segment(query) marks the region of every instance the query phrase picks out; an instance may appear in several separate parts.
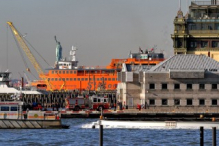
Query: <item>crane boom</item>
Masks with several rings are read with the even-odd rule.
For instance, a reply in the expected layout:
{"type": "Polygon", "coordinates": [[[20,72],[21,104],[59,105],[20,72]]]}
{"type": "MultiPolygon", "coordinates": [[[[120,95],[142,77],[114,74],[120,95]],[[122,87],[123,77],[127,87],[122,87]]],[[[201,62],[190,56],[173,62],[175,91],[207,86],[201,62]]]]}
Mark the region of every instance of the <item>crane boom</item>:
{"type": "Polygon", "coordinates": [[[44,73],[43,72],[43,71],[39,64],[35,58],[26,44],[23,38],[19,33],[15,27],[14,26],[12,22],[7,22],[7,23],[10,27],[14,35],[17,40],[17,41],[22,49],[23,49],[27,56],[30,61],[36,70],[39,75],[44,73]]]}
{"type": "Polygon", "coordinates": [[[44,80],[45,81],[48,86],[49,84],[49,90],[52,90],[51,84],[50,84],[43,71],[39,64],[33,55],[25,42],[23,38],[16,28],[14,27],[13,23],[8,21],[7,23],[10,27],[16,39],[20,46],[26,54],[26,55],[34,67],[38,74],[40,78],[44,80]]]}

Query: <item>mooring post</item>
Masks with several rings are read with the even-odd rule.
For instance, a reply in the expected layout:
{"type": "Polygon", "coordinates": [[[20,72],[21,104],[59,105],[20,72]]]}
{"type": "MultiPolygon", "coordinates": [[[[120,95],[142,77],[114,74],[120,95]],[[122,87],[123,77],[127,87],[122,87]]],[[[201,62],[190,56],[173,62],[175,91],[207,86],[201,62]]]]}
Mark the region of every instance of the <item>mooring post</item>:
{"type": "Polygon", "coordinates": [[[99,145],[102,146],[103,146],[103,127],[102,123],[103,115],[103,110],[101,107],[101,113],[99,123],[99,135],[100,133],[99,138],[99,143],[100,141],[99,145]]]}
{"type": "Polygon", "coordinates": [[[212,146],[216,146],[216,127],[212,127],[212,146]]]}
{"type": "Polygon", "coordinates": [[[204,136],[203,127],[200,127],[200,146],[203,146],[204,144],[204,136]]]}

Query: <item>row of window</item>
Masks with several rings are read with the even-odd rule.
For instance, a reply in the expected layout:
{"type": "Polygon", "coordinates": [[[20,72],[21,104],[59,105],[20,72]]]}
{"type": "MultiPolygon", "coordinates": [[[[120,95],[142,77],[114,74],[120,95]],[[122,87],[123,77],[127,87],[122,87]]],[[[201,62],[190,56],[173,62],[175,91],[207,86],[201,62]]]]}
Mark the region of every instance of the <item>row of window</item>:
{"type": "Polygon", "coordinates": [[[15,107],[11,106],[13,107],[5,106],[1,106],[0,110],[1,108],[1,111],[18,111],[18,107],[15,107]]]}
{"type": "MultiPolygon", "coordinates": [[[[49,82],[50,80],[53,81],[88,81],[88,78],[48,78],[49,82]]],[[[90,78],[90,81],[104,81],[102,80],[107,81],[117,81],[117,78],[97,78],[93,79],[95,78],[90,78]]]]}
{"type": "Polygon", "coordinates": [[[191,30],[219,30],[219,23],[213,24],[215,23],[201,23],[193,24],[195,23],[191,23],[189,24],[188,25],[188,29],[191,30]]]}
{"type": "MultiPolygon", "coordinates": [[[[58,70],[60,71],[52,71],[52,74],[75,74],[77,73],[76,69],[75,71],[70,70],[72,71],[68,71],[64,70],[62,71],[58,70]]],[[[85,71],[87,73],[100,73],[100,71],[85,71]]],[[[101,73],[115,73],[115,71],[101,71],[101,73]]],[[[84,73],[84,71],[82,72],[84,73]]]]}
{"type": "MultiPolygon", "coordinates": [[[[193,48],[197,48],[198,44],[200,44],[200,47],[203,48],[208,47],[209,46],[209,42],[207,41],[192,41],[189,43],[189,47],[193,48]]],[[[219,41],[212,41],[211,46],[213,48],[218,48],[219,46],[219,41]]]]}
{"type": "MultiPolygon", "coordinates": [[[[193,105],[193,99],[186,99],[186,105],[189,105],[187,106],[193,105]]],[[[166,99],[161,99],[161,105],[168,105],[168,101],[170,100],[166,99]]],[[[177,105],[175,106],[180,105],[181,105],[180,99],[174,99],[174,105],[177,105]]],[[[155,105],[155,99],[149,99],[149,105],[155,105]]],[[[205,99],[199,99],[199,105],[205,105],[205,99]]],[[[217,99],[211,99],[211,105],[217,105],[217,99]]]]}
{"type": "MultiPolygon", "coordinates": [[[[168,88],[168,84],[164,83],[162,84],[161,85],[161,89],[167,90],[168,88]]],[[[186,84],[186,89],[191,90],[193,89],[193,84],[186,84]]],[[[155,89],[155,84],[154,83],[150,83],[149,85],[149,89],[155,89]]],[[[205,88],[205,84],[199,84],[199,89],[204,90],[205,88]]],[[[219,85],[215,84],[211,84],[211,89],[217,89],[218,87],[217,86],[219,85]]],[[[174,89],[181,89],[180,86],[180,84],[174,84],[174,89]]]]}

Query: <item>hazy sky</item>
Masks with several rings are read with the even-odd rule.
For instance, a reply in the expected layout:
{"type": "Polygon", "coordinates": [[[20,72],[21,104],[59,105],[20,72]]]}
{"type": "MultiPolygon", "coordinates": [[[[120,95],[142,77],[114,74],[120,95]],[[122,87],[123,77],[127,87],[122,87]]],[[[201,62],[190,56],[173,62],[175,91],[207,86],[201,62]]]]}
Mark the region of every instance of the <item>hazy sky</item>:
{"type": "MultiPolygon", "coordinates": [[[[11,32],[6,23],[8,21],[12,21],[17,29],[23,34],[27,33],[26,39],[30,42],[47,61],[51,66],[54,65],[55,59],[55,50],[56,44],[54,38],[55,34],[57,37],[58,41],[60,41],[63,49],[63,56],[68,58],[71,47],[73,45],[77,47],[77,57],[79,61],[79,65],[94,66],[104,66],[109,64],[112,58],[126,58],[131,49],[132,52],[138,52],[139,45],[143,50],[152,48],[155,45],[157,45],[157,51],[164,50],[165,57],[167,58],[173,54],[173,44],[170,36],[173,32],[173,21],[179,9],[179,0],[0,0],[0,46],[1,50],[0,57],[0,70],[4,72],[7,68],[7,48],[8,50],[8,68],[13,74],[13,78],[19,78],[19,71],[22,75],[25,70],[25,67],[11,32]]],[[[187,6],[187,0],[182,0],[182,9],[185,15],[188,9],[187,6]]],[[[33,73],[38,76],[30,63],[28,59],[26,59],[33,73]]],[[[50,67],[41,61],[40,64],[45,68],[50,67]]],[[[35,57],[40,61],[39,55],[35,57]]],[[[34,77],[29,74],[28,75],[32,79],[34,77]]]]}

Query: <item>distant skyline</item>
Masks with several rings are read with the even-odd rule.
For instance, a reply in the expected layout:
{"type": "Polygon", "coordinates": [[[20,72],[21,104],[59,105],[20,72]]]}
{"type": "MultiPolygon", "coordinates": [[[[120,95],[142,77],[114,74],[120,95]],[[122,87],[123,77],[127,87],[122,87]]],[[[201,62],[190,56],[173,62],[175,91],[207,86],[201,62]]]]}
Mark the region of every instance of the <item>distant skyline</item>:
{"type": "MultiPolygon", "coordinates": [[[[63,56],[68,58],[70,50],[73,44],[78,49],[77,54],[79,65],[92,66],[107,66],[113,58],[126,58],[130,51],[137,52],[140,46],[143,50],[152,48],[155,44],[157,47],[157,52],[163,51],[166,58],[170,57],[173,53],[173,43],[170,36],[173,32],[173,21],[179,9],[179,0],[91,0],[20,0],[0,1],[0,45],[1,49],[0,58],[0,71],[4,71],[8,70],[13,73],[12,78],[19,78],[21,74],[25,71],[25,67],[11,32],[6,23],[8,21],[12,21],[14,25],[22,34],[26,34],[26,38],[46,60],[52,67],[55,62],[55,50],[56,44],[54,37],[56,34],[58,42],[60,40],[63,50],[63,56]],[[8,68],[7,66],[7,57],[8,59],[8,68]],[[8,58],[7,55],[7,48],[8,50],[8,58]]],[[[181,8],[185,15],[188,10],[187,4],[187,0],[181,1],[181,8]]],[[[40,56],[34,54],[44,69],[50,67],[41,60],[40,56]]],[[[27,64],[31,69],[34,76],[38,76],[32,65],[26,57],[27,64]]],[[[30,79],[34,79],[33,75],[27,74],[30,79]]],[[[189,0],[189,6],[192,1],[189,0]]]]}

